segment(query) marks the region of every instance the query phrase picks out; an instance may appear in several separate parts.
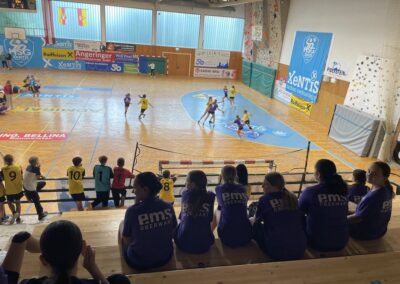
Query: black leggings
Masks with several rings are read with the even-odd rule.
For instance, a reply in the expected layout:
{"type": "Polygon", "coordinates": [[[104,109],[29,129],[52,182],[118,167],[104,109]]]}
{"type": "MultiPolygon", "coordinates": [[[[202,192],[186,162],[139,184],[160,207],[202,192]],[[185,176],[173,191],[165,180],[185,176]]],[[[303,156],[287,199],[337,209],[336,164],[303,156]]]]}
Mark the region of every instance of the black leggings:
{"type": "Polygon", "coordinates": [[[8,66],[7,61],[2,61],[2,67],[4,68],[8,68],[8,66]]]}
{"type": "Polygon", "coordinates": [[[102,207],[108,207],[108,203],[109,195],[110,191],[96,191],[96,199],[93,201],[92,206],[93,208],[97,206],[98,204],[102,203],[102,207]]]}

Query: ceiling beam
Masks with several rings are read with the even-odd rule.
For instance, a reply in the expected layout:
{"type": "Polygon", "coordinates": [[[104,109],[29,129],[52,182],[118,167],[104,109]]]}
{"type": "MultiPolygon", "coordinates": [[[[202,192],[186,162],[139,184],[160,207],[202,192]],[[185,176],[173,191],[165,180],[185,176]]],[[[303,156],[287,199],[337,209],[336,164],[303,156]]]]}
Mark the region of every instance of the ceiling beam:
{"type": "Polygon", "coordinates": [[[220,8],[232,6],[236,5],[240,5],[257,2],[261,2],[264,0],[226,0],[228,1],[221,0],[217,0],[218,3],[211,3],[214,1],[210,1],[209,6],[213,8],[220,8]]]}

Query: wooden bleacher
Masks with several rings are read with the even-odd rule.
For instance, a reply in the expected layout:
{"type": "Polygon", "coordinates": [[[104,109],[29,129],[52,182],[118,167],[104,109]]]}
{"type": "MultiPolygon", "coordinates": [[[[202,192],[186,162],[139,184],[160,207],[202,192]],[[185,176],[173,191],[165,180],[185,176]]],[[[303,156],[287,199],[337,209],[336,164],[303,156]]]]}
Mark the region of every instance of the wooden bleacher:
{"type": "MultiPolygon", "coordinates": [[[[393,202],[393,213],[388,232],[381,240],[373,241],[360,241],[350,240],[348,245],[343,251],[333,254],[322,254],[318,252],[307,250],[304,260],[288,262],[274,262],[267,256],[262,253],[254,243],[240,249],[231,249],[226,247],[217,239],[211,250],[207,253],[199,255],[192,255],[184,253],[176,249],[173,259],[164,266],[141,274],[127,266],[120,255],[118,244],[118,230],[120,222],[124,218],[125,210],[121,209],[116,209],[76,212],[68,212],[51,220],[67,219],[75,223],[81,228],[84,239],[96,250],[96,261],[104,274],[108,275],[121,272],[128,275],[138,283],[182,283],[178,279],[193,279],[194,283],[238,283],[245,279],[250,279],[252,283],[276,283],[280,279],[279,283],[371,283],[369,282],[352,282],[360,273],[365,272],[366,277],[376,275],[380,277],[385,275],[381,271],[386,271],[386,262],[392,263],[392,258],[400,257],[400,197],[393,202]],[[340,273],[347,274],[348,282],[334,277],[331,282],[321,282],[313,279],[318,279],[318,275],[322,275],[329,280],[330,274],[340,273]],[[307,270],[311,274],[300,273],[302,268],[307,270]],[[365,268],[371,263],[371,272],[365,268]],[[210,277],[216,282],[204,281],[210,277]],[[358,265],[358,262],[369,264],[366,266],[358,265]],[[219,279],[219,274],[226,276],[226,282],[224,277],[219,279]],[[378,267],[380,267],[374,273],[372,269],[378,267]],[[354,278],[348,277],[356,272],[354,278]],[[235,282],[235,277],[241,280],[235,282]],[[300,277],[295,277],[297,272],[300,277]],[[336,258],[328,258],[336,255],[336,258]],[[283,278],[278,277],[281,273],[283,278]],[[150,281],[154,277],[154,282],[150,281]],[[294,278],[289,281],[290,277],[294,278]]],[[[48,273],[39,261],[38,255],[26,253],[20,277],[25,278],[44,275],[48,273]]],[[[35,227],[33,234],[39,236],[45,227],[44,223],[35,227]]],[[[78,272],[79,277],[90,277],[80,264],[78,272]]]]}

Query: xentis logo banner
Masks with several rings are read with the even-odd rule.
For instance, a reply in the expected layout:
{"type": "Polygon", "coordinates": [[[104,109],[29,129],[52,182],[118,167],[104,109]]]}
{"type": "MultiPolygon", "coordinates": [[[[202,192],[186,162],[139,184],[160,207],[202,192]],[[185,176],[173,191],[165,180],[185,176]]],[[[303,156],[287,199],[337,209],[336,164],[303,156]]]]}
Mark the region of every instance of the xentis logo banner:
{"type": "Polygon", "coordinates": [[[296,32],[295,42],[294,43],[286,86],[286,90],[298,97],[310,102],[315,103],[317,99],[321,81],[330,47],[332,38],[332,33],[306,32],[296,32]]]}

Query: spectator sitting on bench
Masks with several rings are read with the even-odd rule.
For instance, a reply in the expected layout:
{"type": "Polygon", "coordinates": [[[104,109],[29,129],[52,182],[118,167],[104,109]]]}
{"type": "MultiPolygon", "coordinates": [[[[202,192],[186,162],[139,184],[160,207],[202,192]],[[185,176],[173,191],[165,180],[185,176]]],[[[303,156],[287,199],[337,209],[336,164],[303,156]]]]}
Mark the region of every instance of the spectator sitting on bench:
{"type": "Polygon", "coordinates": [[[262,186],[264,194],[259,200],[255,222],[253,226],[253,237],[263,251],[272,258],[278,260],[293,260],[303,258],[307,245],[307,241],[303,226],[303,220],[301,211],[299,210],[297,196],[285,189],[285,181],[282,175],[276,172],[273,172],[266,175],[262,186]]]}
{"type": "Polygon", "coordinates": [[[135,204],[129,207],[126,211],[125,218],[120,227],[119,234],[119,240],[121,240],[122,252],[124,258],[128,265],[136,269],[141,270],[158,267],[167,263],[173,257],[173,236],[177,223],[174,210],[172,205],[158,198],[157,195],[162,187],[160,182],[155,174],[150,172],[144,172],[137,175],[134,181],[135,204]]]}
{"type": "Polygon", "coordinates": [[[332,252],[342,250],[347,244],[349,237],[349,231],[347,218],[348,210],[347,185],[341,176],[337,174],[336,166],[331,160],[325,159],[320,159],[315,165],[315,171],[314,176],[318,184],[307,188],[300,196],[299,201],[299,206],[305,216],[306,224],[306,232],[308,240],[308,245],[315,250],[323,252],[332,252]]]}
{"type": "Polygon", "coordinates": [[[62,220],[51,223],[47,226],[43,232],[39,240],[32,236],[27,232],[20,232],[14,236],[4,261],[1,267],[7,277],[7,282],[0,281],[2,283],[13,284],[17,284],[23,261],[25,251],[33,253],[41,253],[40,258],[41,263],[45,266],[50,267],[52,274],[49,278],[48,276],[23,281],[23,283],[31,284],[52,283],[91,284],[99,283],[106,284],[129,284],[130,282],[126,276],[120,274],[116,274],[106,278],[97,265],[95,259],[95,253],[91,246],[86,244],[82,237],[81,232],[77,225],[69,221],[62,220]],[[93,279],[78,279],[76,276],[78,263],[78,259],[81,254],[83,255],[83,267],[89,272],[93,279]]]}
{"type": "Polygon", "coordinates": [[[218,222],[217,233],[223,244],[233,248],[247,245],[251,240],[251,224],[248,217],[247,210],[247,203],[248,199],[245,187],[235,182],[237,175],[235,167],[228,165],[222,168],[220,179],[221,179],[221,184],[216,187],[215,191],[218,204],[218,209],[220,209],[221,214],[218,222]]]}
{"type": "Polygon", "coordinates": [[[395,196],[393,188],[389,181],[391,170],[389,165],[383,162],[378,161],[373,163],[368,169],[367,178],[368,182],[372,184],[372,188],[363,198],[357,206],[355,213],[347,217],[350,225],[350,234],[352,238],[362,240],[369,240],[378,239],[384,236],[387,231],[387,227],[391,217],[392,207],[392,200],[395,196]]]}
{"type": "Polygon", "coordinates": [[[186,187],[187,189],[182,193],[181,206],[181,210],[179,218],[180,222],[175,234],[175,242],[178,248],[185,252],[198,254],[207,252],[214,243],[214,236],[210,226],[213,218],[215,195],[213,192],[207,192],[207,177],[203,171],[198,170],[194,170],[189,172],[187,176],[186,187]]]}

